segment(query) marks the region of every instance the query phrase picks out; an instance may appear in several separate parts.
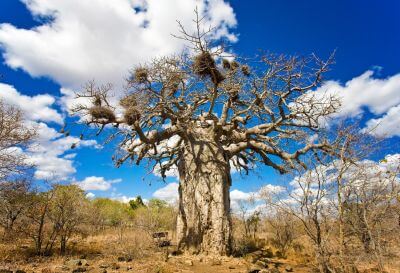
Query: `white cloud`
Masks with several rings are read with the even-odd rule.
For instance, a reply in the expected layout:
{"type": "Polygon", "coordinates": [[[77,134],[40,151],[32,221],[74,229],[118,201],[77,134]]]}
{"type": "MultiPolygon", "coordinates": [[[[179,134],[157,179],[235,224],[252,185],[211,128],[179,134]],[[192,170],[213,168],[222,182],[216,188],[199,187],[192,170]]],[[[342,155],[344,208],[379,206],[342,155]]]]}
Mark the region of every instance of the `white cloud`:
{"type": "Polygon", "coordinates": [[[167,184],[165,187],[164,187],[157,190],[153,193],[153,197],[163,200],[171,204],[176,203],[178,199],[178,190],[179,184],[175,182],[167,184]]]}
{"type": "Polygon", "coordinates": [[[265,193],[266,194],[277,194],[282,192],[285,190],[282,186],[269,184],[267,184],[263,186],[257,191],[244,192],[236,189],[231,191],[230,194],[231,201],[247,200],[248,202],[250,199],[254,199],[255,201],[259,201],[265,193]]]}
{"type": "Polygon", "coordinates": [[[330,197],[332,202],[336,202],[336,196],[332,190],[333,189],[331,185],[337,181],[338,173],[339,170],[345,171],[341,174],[344,187],[352,187],[385,186],[390,185],[391,182],[395,181],[399,182],[398,171],[400,167],[400,154],[387,154],[383,160],[377,162],[370,160],[363,160],[351,165],[343,167],[342,163],[338,160],[333,161],[326,165],[319,165],[315,168],[307,171],[301,175],[296,177],[289,183],[291,187],[287,193],[290,193],[291,199],[300,200],[306,193],[314,197],[320,192],[322,192],[327,195],[323,198],[326,202],[330,197]],[[396,174],[396,177],[393,181],[393,175],[396,174]]]}
{"type": "Polygon", "coordinates": [[[30,122],[30,125],[36,129],[37,135],[34,140],[24,152],[28,156],[27,161],[35,166],[35,178],[39,179],[56,180],[66,180],[77,171],[73,165],[73,154],[65,154],[70,150],[72,145],[76,143],[76,148],[84,147],[97,146],[97,142],[94,140],[79,140],[79,138],[71,136],[65,137],[63,134],[59,133],[53,128],[48,127],[47,124],[40,122],[30,122]]]}
{"type": "Polygon", "coordinates": [[[66,159],[73,159],[78,155],[75,153],[71,153],[66,155],[63,157],[66,159]]]}
{"type": "Polygon", "coordinates": [[[91,192],[89,192],[86,194],[86,198],[90,199],[94,199],[95,198],[95,194],[91,192]]]}
{"type": "Polygon", "coordinates": [[[112,184],[121,182],[122,180],[121,179],[107,180],[103,177],[91,176],[87,177],[84,180],[76,182],[73,183],[77,185],[81,188],[86,191],[91,190],[106,191],[112,188],[112,184]]]}
{"type": "Polygon", "coordinates": [[[231,206],[233,213],[245,213],[248,217],[256,212],[265,213],[265,206],[263,203],[263,198],[268,194],[278,194],[283,192],[286,190],[282,186],[269,184],[266,184],[256,191],[245,192],[235,189],[230,192],[231,206]]]}
{"type": "Polygon", "coordinates": [[[23,95],[12,86],[0,83],[0,99],[3,99],[6,103],[15,105],[23,111],[25,122],[27,126],[35,129],[36,135],[32,142],[24,152],[27,157],[27,162],[34,165],[36,169],[34,174],[36,179],[55,180],[66,180],[77,171],[73,165],[73,160],[77,154],[67,152],[71,150],[72,144],[76,145],[76,148],[93,146],[97,148],[99,144],[94,140],[79,140],[79,138],[71,136],[65,136],[49,126],[44,122],[54,122],[59,124],[63,124],[63,117],[58,111],[52,108],[57,100],[49,94],[43,94],[32,96],[23,95]]]}
{"type": "Polygon", "coordinates": [[[379,137],[385,137],[400,136],[400,104],[396,106],[391,108],[390,108],[388,112],[380,118],[374,119],[369,120],[366,124],[366,130],[379,137]]]}
{"type": "Polygon", "coordinates": [[[267,184],[263,186],[262,186],[257,193],[258,196],[261,197],[265,194],[277,194],[281,193],[286,190],[285,189],[284,187],[277,185],[267,184]]]}
{"type": "MultiPolygon", "coordinates": [[[[170,168],[169,170],[165,172],[166,177],[179,177],[179,173],[177,168],[175,165],[171,167],[170,168]]],[[[157,164],[154,168],[153,174],[159,177],[161,177],[161,170],[159,165],[157,164]]]]}
{"type": "Polygon", "coordinates": [[[249,200],[254,194],[254,192],[245,192],[235,189],[230,192],[230,196],[231,202],[233,202],[241,200],[249,200]]]}
{"type": "Polygon", "coordinates": [[[59,124],[63,124],[63,119],[62,115],[52,108],[56,100],[53,96],[46,94],[42,94],[30,97],[25,95],[20,94],[13,86],[6,84],[0,82],[0,98],[8,104],[14,105],[20,108],[24,113],[27,119],[34,121],[55,122],[59,124]]]}
{"type": "Polygon", "coordinates": [[[378,115],[386,113],[390,108],[399,104],[400,104],[400,98],[399,94],[400,84],[400,74],[399,74],[383,79],[374,78],[374,71],[367,71],[359,76],[354,78],[343,85],[335,81],[328,81],[322,86],[318,88],[315,92],[328,95],[335,95],[341,99],[342,105],[337,116],[344,117],[354,117],[363,113],[363,107],[367,107],[373,114],[378,115]]]}
{"type": "Polygon", "coordinates": [[[400,74],[381,79],[374,77],[374,72],[370,70],[357,77],[343,84],[336,81],[329,81],[314,91],[308,93],[308,96],[312,94],[321,100],[323,97],[334,96],[341,99],[341,106],[339,111],[331,116],[335,118],[340,118],[357,117],[362,116],[365,112],[365,108],[369,110],[375,117],[367,122],[366,126],[366,130],[370,130],[372,134],[380,136],[390,137],[400,135],[400,98],[399,94],[400,86],[400,74]]]}
{"type": "Polygon", "coordinates": [[[235,42],[236,38],[229,30],[236,25],[235,15],[230,5],[222,0],[112,0],[94,0],[90,1],[72,0],[23,0],[27,7],[34,16],[48,18],[41,25],[31,29],[22,29],[6,23],[0,25],[0,44],[4,50],[4,57],[6,64],[15,69],[20,68],[26,71],[33,76],[48,76],[55,80],[64,87],[79,87],[84,83],[93,78],[105,82],[119,83],[133,65],[150,60],[155,56],[170,55],[183,49],[184,41],[171,37],[171,33],[178,33],[176,20],[180,20],[188,29],[190,34],[194,29],[192,20],[194,16],[193,10],[197,6],[206,23],[217,27],[212,35],[215,39],[223,37],[235,42]]]}

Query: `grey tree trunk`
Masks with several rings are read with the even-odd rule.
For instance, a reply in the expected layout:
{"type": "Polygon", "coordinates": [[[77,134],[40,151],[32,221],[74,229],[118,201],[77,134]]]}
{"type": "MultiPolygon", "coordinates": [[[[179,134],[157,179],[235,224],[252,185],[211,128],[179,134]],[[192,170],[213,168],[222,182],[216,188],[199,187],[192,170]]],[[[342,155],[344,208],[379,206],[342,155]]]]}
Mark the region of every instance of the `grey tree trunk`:
{"type": "Polygon", "coordinates": [[[177,237],[180,250],[187,251],[191,253],[202,253],[208,255],[226,255],[230,253],[231,249],[231,241],[232,237],[231,230],[230,204],[229,191],[231,184],[230,167],[227,159],[221,146],[212,139],[216,139],[212,128],[207,128],[197,127],[190,133],[190,140],[185,144],[185,148],[178,166],[180,178],[179,193],[179,210],[177,222],[177,237]]]}

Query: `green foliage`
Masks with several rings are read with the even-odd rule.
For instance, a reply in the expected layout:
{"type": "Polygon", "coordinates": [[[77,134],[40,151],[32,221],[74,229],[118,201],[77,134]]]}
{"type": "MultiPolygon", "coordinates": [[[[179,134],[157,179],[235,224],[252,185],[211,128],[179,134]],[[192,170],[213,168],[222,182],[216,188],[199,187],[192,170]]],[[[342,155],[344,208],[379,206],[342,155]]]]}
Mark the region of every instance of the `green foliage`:
{"type": "Polygon", "coordinates": [[[172,207],[166,202],[162,200],[158,199],[151,199],[146,207],[144,206],[137,209],[134,214],[135,225],[151,233],[151,232],[174,230],[175,226],[176,213],[173,207],[172,207]]]}
{"type": "Polygon", "coordinates": [[[141,197],[142,196],[138,196],[134,199],[129,201],[129,206],[130,204],[131,209],[135,210],[141,207],[144,207],[145,205],[141,197]]]}
{"type": "Polygon", "coordinates": [[[92,203],[96,212],[98,220],[101,226],[117,226],[121,225],[125,222],[132,216],[130,206],[115,200],[113,200],[106,198],[97,198],[92,201],[92,203]]]}
{"type": "Polygon", "coordinates": [[[168,208],[169,205],[168,204],[166,201],[154,198],[152,199],[150,199],[149,202],[148,207],[152,209],[155,209],[160,210],[168,208]]]}
{"type": "Polygon", "coordinates": [[[60,243],[60,250],[61,254],[65,254],[67,243],[71,236],[75,234],[80,234],[84,233],[82,228],[84,223],[88,222],[88,212],[89,202],[85,195],[84,191],[76,185],[55,185],[52,190],[53,196],[51,200],[48,216],[54,227],[54,232],[58,235],[60,243]]]}

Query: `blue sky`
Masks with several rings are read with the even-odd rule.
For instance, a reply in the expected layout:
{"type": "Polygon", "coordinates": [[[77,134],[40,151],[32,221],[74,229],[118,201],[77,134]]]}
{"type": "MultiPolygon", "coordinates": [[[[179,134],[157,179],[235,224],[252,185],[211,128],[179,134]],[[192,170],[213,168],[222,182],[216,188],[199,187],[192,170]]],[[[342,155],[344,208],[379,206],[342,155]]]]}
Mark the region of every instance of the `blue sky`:
{"type": "MultiPolygon", "coordinates": [[[[313,53],[326,58],[336,48],[336,63],[328,76],[331,81],[320,90],[332,89],[345,98],[345,108],[340,117],[360,117],[365,127],[380,123],[380,134],[386,136],[386,148],[377,158],[400,152],[398,145],[400,133],[400,15],[400,2],[395,0],[377,1],[340,0],[332,1],[305,0],[301,1],[285,0],[245,1],[236,0],[228,2],[221,0],[204,1],[200,0],[149,0],[144,12],[127,12],[126,8],[142,5],[142,1],[130,0],[93,0],[89,1],[67,0],[33,0],[29,1],[1,0],[0,5],[0,51],[1,55],[0,74],[0,95],[5,101],[16,104],[28,112],[30,122],[42,125],[42,134],[37,146],[31,148],[29,154],[41,167],[36,174],[39,179],[58,177],[67,183],[74,182],[90,189],[96,196],[129,197],[140,195],[150,199],[158,189],[156,196],[168,199],[176,184],[169,187],[141,166],[125,165],[117,170],[111,163],[112,146],[98,147],[94,141],[88,139],[78,149],[71,151],[68,147],[75,142],[81,129],[72,127],[72,136],[64,140],[57,133],[64,122],[72,123],[65,110],[73,98],[73,90],[78,90],[87,80],[112,81],[118,86],[126,74],[127,69],[156,55],[170,54],[181,51],[183,45],[170,36],[176,29],[176,18],[188,24],[192,18],[194,6],[203,7],[210,21],[218,27],[219,35],[232,41],[231,50],[237,54],[251,56],[262,50],[278,53],[304,55],[313,53]],[[142,29],[139,24],[149,21],[149,29],[142,29]]],[[[281,177],[268,168],[258,167],[256,173],[249,176],[233,175],[233,188],[244,192],[255,191],[266,183],[276,184],[283,183],[287,178],[281,177]]],[[[176,182],[176,177],[170,177],[167,182],[176,182]]],[[[96,139],[98,145],[102,139],[96,139]]]]}

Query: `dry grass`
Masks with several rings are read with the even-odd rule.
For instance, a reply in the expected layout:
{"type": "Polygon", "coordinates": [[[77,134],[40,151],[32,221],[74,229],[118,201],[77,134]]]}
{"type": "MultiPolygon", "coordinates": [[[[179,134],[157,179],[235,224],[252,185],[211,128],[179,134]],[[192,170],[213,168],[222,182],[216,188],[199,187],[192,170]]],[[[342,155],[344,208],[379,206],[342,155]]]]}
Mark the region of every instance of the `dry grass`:
{"type": "MultiPolygon", "coordinates": [[[[4,268],[13,270],[20,269],[30,272],[60,272],[75,269],[68,264],[68,260],[83,258],[88,262],[87,271],[100,272],[106,266],[108,272],[137,272],[160,273],[185,272],[204,273],[208,272],[219,273],[235,272],[233,273],[247,272],[255,266],[253,253],[247,254],[243,257],[218,257],[190,256],[186,255],[174,256],[169,255],[166,262],[167,253],[173,253],[174,247],[164,248],[158,248],[149,234],[142,230],[130,229],[121,230],[113,227],[86,238],[75,238],[69,242],[68,256],[60,256],[56,253],[50,257],[39,257],[32,255],[32,250],[29,246],[29,242],[25,240],[18,240],[12,243],[0,243],[0,269],[4,268]]],[[[270,243],[271,233],[261,231],[258,235],[262,238],[257,240],[258,245],[254,253],[262,251],[270,266],[277,267],[281,273],[286,273],[285,268],[290,265],[296,273],[313,272],[314,268],[313,263],[315,258],[309,253],[312,253],[312,246],[304,236],[297,238],[288,252],[286,259],[279,257],[279,251],[270,243]]],[[[386,257],[386,270],[390,273],[399,273],[400,261],[394,257],[386,257]]],[[[359,258],[357,265],[361,272],[371,272],[372,265],[367,260],[359,258]]]]}

